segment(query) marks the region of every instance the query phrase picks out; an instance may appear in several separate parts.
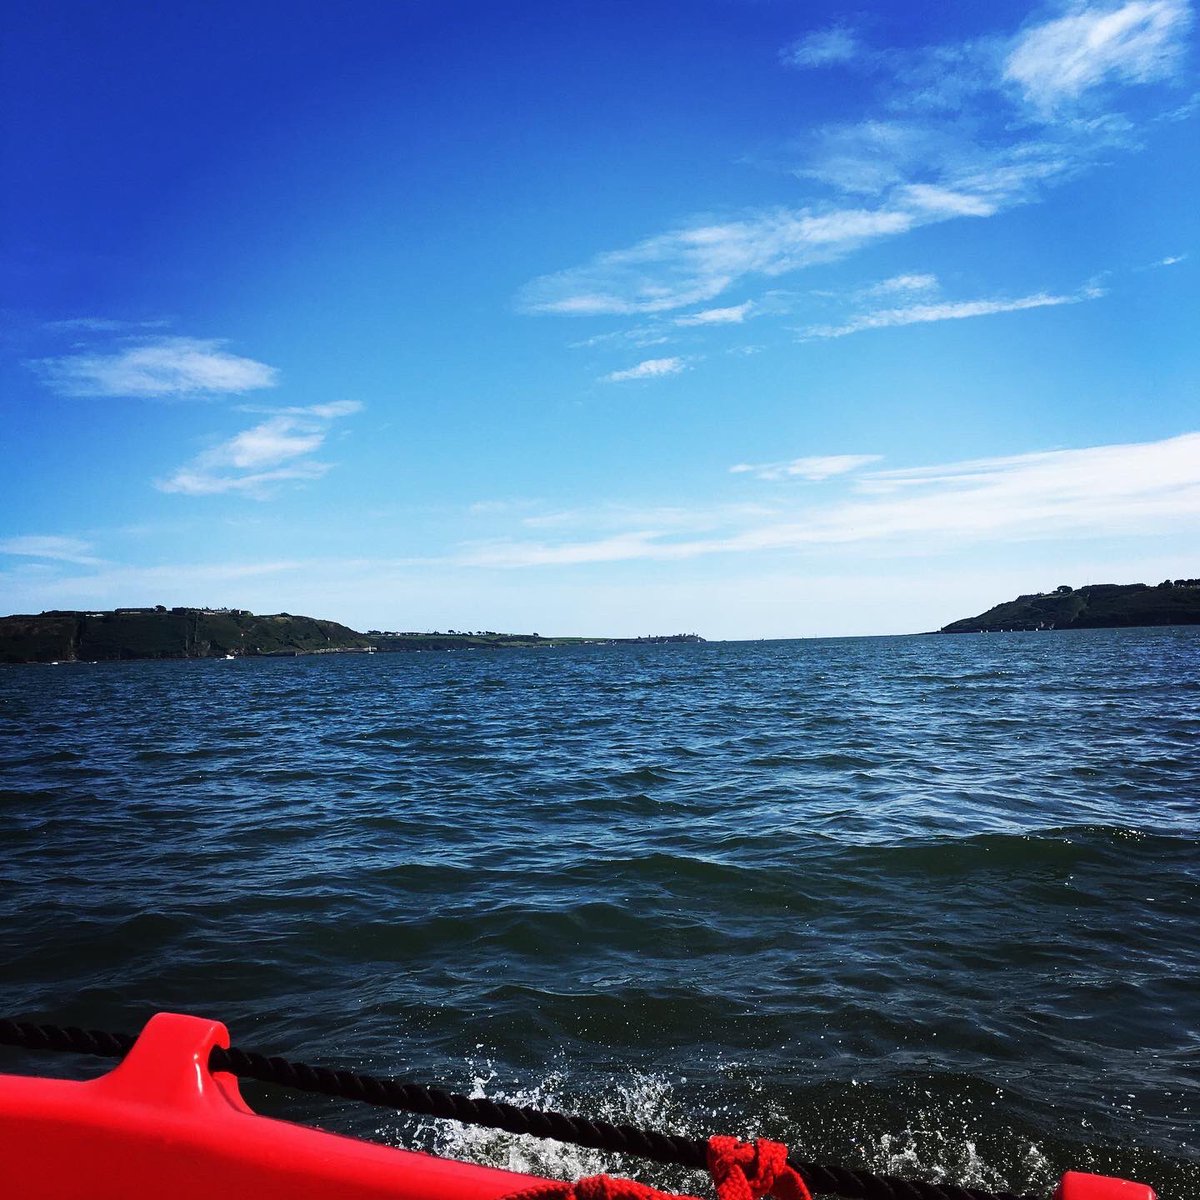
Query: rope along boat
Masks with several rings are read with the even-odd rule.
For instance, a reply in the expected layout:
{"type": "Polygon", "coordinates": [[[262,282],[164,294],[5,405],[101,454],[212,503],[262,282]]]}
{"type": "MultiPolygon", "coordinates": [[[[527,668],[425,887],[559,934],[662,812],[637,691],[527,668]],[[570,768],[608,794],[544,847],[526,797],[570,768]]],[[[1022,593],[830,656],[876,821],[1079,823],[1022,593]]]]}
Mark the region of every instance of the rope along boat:
{"type": "MultiPolygon", "coordinates": [[[[231,1048],[227,1029],[217,1021],[162,1012],[151,1019],[139,1037],[0,1021],[0,1044],[69,1051],[122,1059],[110,1073],[84,1082],[0,1074],[0,1175],[6,1195],[37,1200],[206,1200],[226,1196],[271,1200],[601,1200],[674,1200],[646,1184],[599,1175],[568,1183],[371,1144],[255,1114],[240,1096],[237,1078],[251,1078],[324,1094],[674,1163],[709,1169],[718,1200],[811,1200],[813,1193],[857,1200],[1046,1200],[859,1172],[795,1159],[779,1143],[714,1137],[706,1142],[460,1096],[437,1089],[299,1064],[231,1048]]],[[[1151,1186],[1124,1180],[1068,1171],[1054,1193],[1054,1200],[1157,1200],[1151,1186]]]]}

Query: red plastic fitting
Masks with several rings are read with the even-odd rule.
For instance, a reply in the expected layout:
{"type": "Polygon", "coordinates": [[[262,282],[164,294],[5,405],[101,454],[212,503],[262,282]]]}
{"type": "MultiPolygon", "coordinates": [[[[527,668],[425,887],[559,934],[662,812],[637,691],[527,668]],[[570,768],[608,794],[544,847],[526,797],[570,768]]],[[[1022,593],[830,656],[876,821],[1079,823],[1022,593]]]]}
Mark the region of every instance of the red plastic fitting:
{"type": "Polygon", "coordinates": [[[228,1032],[219,1022],[161,1012],[152,1018],[125,1059],[110,1073],[85,1082],[0,1075],[0,1196],[34,1200],[206,1200],[224,1197],[290,1200],[496,1200],[544,1181],[534,1177],[359,1141],[255,1114],[242,1100],[235,1075],[208,1069],[213,1046],[229,1047],[228,1032]]]}
{"type": "Polygon", "coordinates": [[[1157,1194],[1151,1186],[1123,1179],[1078,1172],[1067,1172],[1063,1176],[1054,1194],[1053,1200],[1157,1200],[1157,1194]]]}

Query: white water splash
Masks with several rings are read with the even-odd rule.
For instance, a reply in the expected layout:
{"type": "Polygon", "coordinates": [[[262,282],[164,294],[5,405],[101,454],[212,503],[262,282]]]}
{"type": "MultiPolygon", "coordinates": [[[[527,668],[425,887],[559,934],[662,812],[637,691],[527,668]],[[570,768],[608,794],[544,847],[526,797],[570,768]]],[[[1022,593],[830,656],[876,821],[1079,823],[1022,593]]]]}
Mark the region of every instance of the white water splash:
{"type": "MultiPolygon", "coordinates": [[[[1003,1168],[987,1161],[977,1147],[976,1141],[962,1131],[923,1127],[909,1127],[898,1134],[883,1133],[863,1147],[866,1169],[879,1174],[888,1174],[997,1191],[1015,1188],[1019,1190],[1046,1190],[1058,1180],[1042,1148],[1029,1141],[1015,1157],[1020,1166],[1015,1173],[1010,1162],[1003,1168]]],[[[938,1119],[944,1121],[944,1114],[938,1114],[938,1119]]]]}
{"type": "MultiPolygon", "coordinates": [[[[593,1075],[585,1086],[562,1059],[541,1080],[525,1086],[505,1086],[491,1060],[470,1061],[470,1096],[696,1138],[727,1131],[749,1140],[762,1135],[784,1141],[800,1158],[829,1159],[815,1148],[814,1130],[797,1126],[796,1119],[759,1083],[746,1078],[736,1063],[717,1063],[718,1073],[734,1082],[741,1103],[695,1108],[696,1086],[655,1073],[632,1071],[622,1080],[593,1075]]],[[[833,1121],[849,1134],[854,1148],[843,1164],[860,1170],[994,1190],[1049,1191],[1058,1177],[1042,1148],[1031,1140],[1003,1155],[1004,1162],[991,1161],[978,1146],[979,1133],[970,1113],[939,1109],[917,1111],[900,1132],[879,1132],[852,1115],[833,1121]]],[[[635,1178],[668,1190],[706,1196],[712,1191],[706,1174],[544,1139],[423,1117],[402,1138],[394,1125],[376,1131],[381,1140],[423,1148],[445,1157],[548,1178],[572,1180],[601,1172],[635,1178]]]]}

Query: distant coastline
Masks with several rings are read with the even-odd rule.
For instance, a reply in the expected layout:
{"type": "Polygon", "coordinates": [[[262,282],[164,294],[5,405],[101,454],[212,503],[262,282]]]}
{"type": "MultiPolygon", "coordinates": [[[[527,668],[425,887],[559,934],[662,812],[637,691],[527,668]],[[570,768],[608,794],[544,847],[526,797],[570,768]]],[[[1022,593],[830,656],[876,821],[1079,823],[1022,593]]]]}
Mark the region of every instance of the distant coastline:
{"type": "Polygon", "coordinates": [[[1181,625],[1200,624],[1200,579],[1165,580],[1156,586],[1144,584],[1093,584],[1076,588],[1063,584],[1052,592],[1023,595],[995,606],[978,616],[955,621],[936,632],[943,634],[1181,625]]]}
{"type": "MultiPolygon", "coordinates": [[[[0,617],[0,664],[45,663],[167,659],[295,657],[300,655],[403,653],[687,643],[703,643],[705,639],[694,632],[634,637],[580,636],[544,637],[537,633],[505,633],[488,630],[404,631],[373,629],[360,632],[334,621],[287,613],[260,615],[241,609],[157,605],[106,610],[56,610],[0,617]]],[[[1157,584],[1092,584],[1075,588],[1065,584],[1050,592],[1021,595],[975,616],[952,622],[935,633],[952,634],[1148,626],[1200,625],[1200,578],[1181,578],[1157,584]]]]}
{"type": "Polygon", "coordinates": [[[654,635],[636,638],[542,637],[538,634],[508,634],[489,631],[405,632],[371,630],[364,634],[336,622],[287,613],[259,615],[240,609],[155,606],[106,610],[57,610],[0,617],[0,664],[166,659],[273,657],[344,653],[381,653],[550,647],[568,645],[615,645],[705,641],[697,634],[654,635]]]}

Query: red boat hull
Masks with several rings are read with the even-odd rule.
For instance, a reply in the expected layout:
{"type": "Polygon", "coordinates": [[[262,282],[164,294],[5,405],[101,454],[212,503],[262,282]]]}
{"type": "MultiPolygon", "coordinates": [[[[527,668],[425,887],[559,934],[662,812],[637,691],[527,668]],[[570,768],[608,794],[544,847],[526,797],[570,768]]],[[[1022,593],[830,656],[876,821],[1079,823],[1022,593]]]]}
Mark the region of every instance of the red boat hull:
{"type": "Polygon", "coordinates": [[[0,1075],[0,1175],[6,1196],[42,1200],[217,1200],[221,1197],[276,1200],[495,1200],[542,1182],[534,1177],[371,1144],[254,1114],[242,1099],[235,1076],[207,1069],[211,1048],[230,1045],[226,1028],[218,1022],[172,1014],[155,1015],[124,1061],[108,1074],[86,1083],[0,1075]]]}
{"type": "MultiPolygon", "coordinates": [[[[251,1200],[501,1200],[546,1182],[535,1177],[367,1143],[255,1114],[242,1100],[235,1075],[208,1070],[212,1048],[229,1046],[228,1032],[220,1022],[173,1014],[157,1014],[118,1067],[98,1079],[82,1082],[0,1075],[0,1180],[4,1195],[30,1200],[251,1200]]],[[[1152,1187],[1124,1180],[1067,1172],[1055,1194],[1055,1200],[1156,1200],[1152,1187]]]]}

